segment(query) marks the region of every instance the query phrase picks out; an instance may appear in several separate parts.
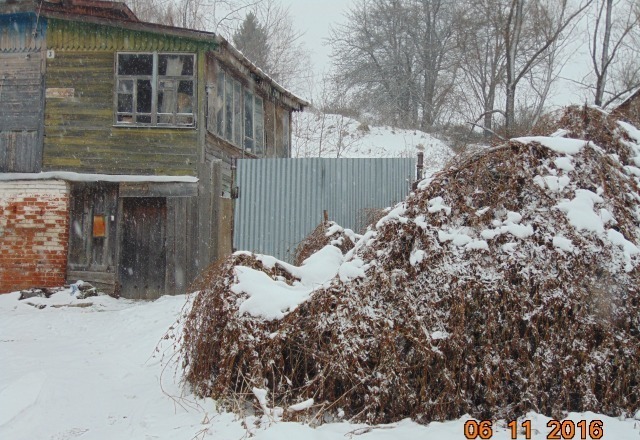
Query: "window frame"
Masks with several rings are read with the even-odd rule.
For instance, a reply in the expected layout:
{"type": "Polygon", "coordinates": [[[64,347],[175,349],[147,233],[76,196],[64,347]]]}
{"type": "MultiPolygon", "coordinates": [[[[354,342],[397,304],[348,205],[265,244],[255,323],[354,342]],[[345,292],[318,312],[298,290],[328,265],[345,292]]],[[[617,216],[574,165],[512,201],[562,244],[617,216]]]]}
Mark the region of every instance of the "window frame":
{"type": "Polygon", "coordinates": [[[207,115],[207,131],[242,151],[260,157],[266,157],[266,134],[265,125],[266,121],[265,98],[226,70],[218,69],[215,83],[206,87],[211,99],[207,99],[208,104],[207,115]],[[251,134],[247,136],[246,110],[247,100],[247,95],[251,95],[251,134]],[[260,151],[256,151],[256,139],[260,131],[255,125],[256,118],[262,114],[260,151]],[[246,147],[247,139],[253,143],[251,148],[246,147]],[[257,110],[256,103],[261,103],[261,110],[257,110]],[[229,102],[228,96],[231,96],[231,102],[229,102]],[[231,120],[231,127],[228,126],[231,120]]]}
{"type": "Polygon", "coordinates": [[[183,52],[133,51],[116,51],[114,65],[114,95],[113,99],[114,119],[113,125],[117,127],[173,128],[188,129],[197,129],[197,91],[198,87],[197,74],[198,59],[196,53],[183,52]],[[190,56],[193,61],[193,75],[159,75],[159,60],[161,56],[190,56]],[[119,75],[120,55],[152,55],[151,75],[142,74],[136,75],[119,75]],[[175,106],[172,112],[160,112],[158,107],[159,95],[161,88],[160,81],[173,81],[175,85],[175,106]],[[149,80],[151,84],[151,113],[137,112],[138,85],[138,80],[149,80]],[[178,90],[182,81],[191,83],[191,112],[179,112],[179,94],[178,90]],[[120,86],[122,81],[133,81],[131,94],[132,98],[131,111],[119,111],[119,97],[129,93],[123,93],[120,86]],[[159,116],[171,116],[171,123],[159,122],[159,116]],[[139,115],[150,117],[150,123],[137,121],[139,115]],[[119,119],[126,116],[131,116],[132,122],[125,122],[119,119]],[[190,119],[191,122],[178,124],[180,118],[190,119]]]}

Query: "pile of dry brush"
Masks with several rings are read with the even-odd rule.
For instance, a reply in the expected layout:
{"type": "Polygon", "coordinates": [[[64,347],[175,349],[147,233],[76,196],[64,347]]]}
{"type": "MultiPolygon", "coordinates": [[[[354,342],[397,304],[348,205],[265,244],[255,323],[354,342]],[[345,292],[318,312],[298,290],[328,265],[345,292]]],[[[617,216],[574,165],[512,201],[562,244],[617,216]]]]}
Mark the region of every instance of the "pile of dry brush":
{"type": "Polygon", "coordinates": [[[615,120],[593,109],[569,108],[556,124],[572,138],[589,140],[600,147],[585,147],[572,158],[575,171],[558,170],[553,159],[563,156],[535,142],[525,144],[513,141],[458,161],[408,197],[398,215],[381,220],[350,252],[371,265],[365,277],[344,284],[337,279],[279,321],[265,321],[237,313],[241,296],[230,291],[235,279],[234,266],[243,264],[292,283],[294,278],[281,267],[267,268],[252,255],[237,255],[211,269],[206,288],[198,295],[185,322],[182,350],[186,379],[198,394],[229,402],[252,398],[252,387],[268,388],[270,405],[285,407],[313,397],[313,411],[323,415],[344,414],[345,418],[373,423],[392,422],[409,416],[420,422],[456,418],[467,413],[479,418],[509,418],[531,410],[557,417],[564,411],[594,411],[616,416],[640,409],[640,283],[637,256],[633,256],[633,269],[627,272],[621,249],[596,233],[575,230],[557,204],[572,197],[577,188],[599,193],[603,200],[594,209],[607,209],[615,219],[608,224],[637,246],[639,242],[640,199],[637,181],[627,173],[636,154],[615,120]],[[494,228],[511,211],[521,214],[520,225],[531,225],[532,233],[521,238],[505,232],[488,241],[488,249],[470,249],[440,238],[443,231],[464,230],[466,235],[480,238],[481,231],[494,228]],[[535,176],[570,176],[570,184],[555,193],[534,183],[535,176]],[[573,252],[559,250],[552,242],[559,234],[572,242],[573,252]],[[431,209],[437,197],[447,209],[431,209]]]}

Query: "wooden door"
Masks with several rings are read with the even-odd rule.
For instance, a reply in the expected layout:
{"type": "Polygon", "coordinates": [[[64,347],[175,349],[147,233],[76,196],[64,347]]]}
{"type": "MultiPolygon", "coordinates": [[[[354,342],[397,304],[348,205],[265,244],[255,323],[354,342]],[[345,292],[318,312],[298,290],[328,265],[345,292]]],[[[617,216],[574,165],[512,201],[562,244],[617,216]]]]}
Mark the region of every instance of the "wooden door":
{"type": "Polygon", "coordinates": [[[126,298],[139,299],[155,299],[165,294],[166,250],[166,198],[139,198],[123,198],[123,211],[121,253],[119,272],[121,287],[121,295],[126,298]]]}

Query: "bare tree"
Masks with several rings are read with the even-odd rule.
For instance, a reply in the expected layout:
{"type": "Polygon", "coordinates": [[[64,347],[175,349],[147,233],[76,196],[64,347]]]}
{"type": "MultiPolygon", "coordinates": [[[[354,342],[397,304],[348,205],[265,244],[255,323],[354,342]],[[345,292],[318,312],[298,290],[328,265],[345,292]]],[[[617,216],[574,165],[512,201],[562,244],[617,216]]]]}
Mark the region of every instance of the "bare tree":
{"type": "Polygon", "coordinates": [[[272,78],[286,87],[296,92],[301,93],[307,89],[312,73],[311,59],[302,39],[303,33],[296,27],[288,7],[285,7],[276,0],[261,0],[252,10],[265,31],[269,49],[266,58],[267,71],[272,78]]]}
{"type": "Polygon", "coordinates": [[[566,37],[576,20],[590,4],[591,0],[585,0],[576,6],[571,6],[568,0],[509,0],[506,6],[507,18],[503,28],[505,47],[506,75],[505,126],[506,134],[510,135],[515,121],[516,107],[516,92],[519,84],[548,54],[558,41],[566,37]]]}
{"type": "Polygon", "coordinates": [[[595,22],[591,30],[590,49],[590,54],[595,80],[594,101],[597,106],[605,106],[617,98],[640,85],[640,63],[637,58],[640,54],[637,44],[633,44],[634,33],[637,34],[640,17],[639,3],[631,0],[596,0],[595,22]],[[613,86],[610,90],[606,90],[609,86],[613,86]],[[609,96],[605,102],[605,94],[609,96]],[[612,73],[617,73],[612,79],[612,73]]]}
{"type": "Polygon", "coordinates": [[[138,0],[126,0],[127,4],[141,20],[162,24],[192,29],[205,30],[223,34],[228,37],[243,19],[245,11],[256,6],[261,0],[138,0]]]}
{"type": "Polygon", "coordinates": [[[504,28],[505,14],[499,0],[472,0],[465,3],[465,7],[459,17],[459,26],[463,31],[457,33],[460,60],[460,69],[463,75],[457,86],[464,91],[462,94],[468,106],[470,115],[466,115],[464,119],[470,119],[476,122],[482,119],[485,137],[490,137],[493,133],[493,122],[496,113],[504,113],[496,108],[496,101],[504,84],[506,70],[504,35],[500,30],[504,28]]]}
{"type": "Polygon", "coordinates": [[[442,0],[357,0],[346,15],[346,23],[331,29],[329,41],[332,46],[336,82],[353,97],[360,107],[369,111],[377,117],[379,122],[404,127],[430,129],[438,119],[446,103],[447,95],[452,92],[455,75],[454,58],[450,56],[452,46],[455,42],[452,37],[454,28],[452,22],[454,2],[442,0]]]}

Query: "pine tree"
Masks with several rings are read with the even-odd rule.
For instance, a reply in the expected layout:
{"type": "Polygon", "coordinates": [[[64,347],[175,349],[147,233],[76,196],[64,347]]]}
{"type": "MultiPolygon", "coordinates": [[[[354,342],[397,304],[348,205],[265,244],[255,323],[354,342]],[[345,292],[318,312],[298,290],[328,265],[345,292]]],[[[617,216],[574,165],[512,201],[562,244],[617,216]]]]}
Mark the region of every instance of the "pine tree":
{"type": "Polygon", "coordinates": [[[234,34],[232,39],[235,47],[241,51],[251,61],[256,65],[268,73],[270,68],[268,61],[270,48],[268,41],[268,37],[267,30],[258,21],[254,14],[250,11],[245,18],[242,24],[234,34]]]}

